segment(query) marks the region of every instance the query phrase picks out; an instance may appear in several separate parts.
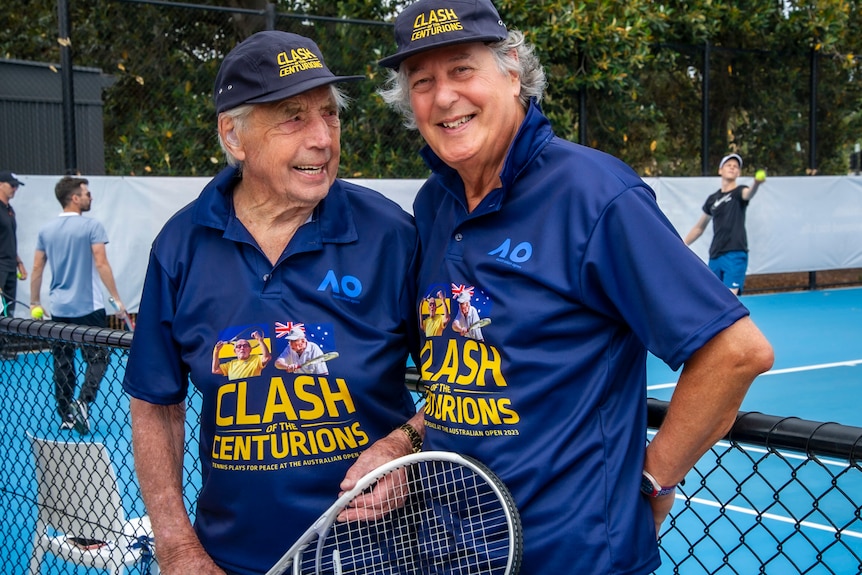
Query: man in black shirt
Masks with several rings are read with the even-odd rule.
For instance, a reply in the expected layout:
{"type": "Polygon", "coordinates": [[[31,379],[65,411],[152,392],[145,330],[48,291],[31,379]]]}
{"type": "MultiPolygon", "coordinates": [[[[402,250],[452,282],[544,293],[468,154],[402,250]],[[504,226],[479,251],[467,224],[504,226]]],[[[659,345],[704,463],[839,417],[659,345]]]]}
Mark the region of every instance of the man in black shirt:
{"type": "MultiPolygon", "coordinates": [[[[14,315],[15,300],[17,291],[17,281],[26,279],[27,271],[17,252],[17,227],[15,213],[10,203],[18,188],[24,184],[18,180],[16,174],[9,171],[0,171],[0,216],[0,288],[2,292],[0,299],[2,306],[2,316],[10,317],[14,315]]],[[[0,349],[0,359],[14,359],[15,355],[5,344],[0,349]]]]}
{"type": "Polygon", "coordinates": [[[721,188],[708,197],[702,208],[703,213],[698,221],[685,237],[685,245],[690,245],[701,236],[710,220],[713,220],[713,238],[709,252],[709,266],[713,271],[734,294],[740,294],[743,288],[748,262],[748,248],[745,224],[745,213],[749,202],[765,179],[765,173],[759,170],[752,186],[737,185],[737,179],[741,172],[743,160],[738,154],[732,153],[722,158],[718,172],[721,177],[721,188]]]}

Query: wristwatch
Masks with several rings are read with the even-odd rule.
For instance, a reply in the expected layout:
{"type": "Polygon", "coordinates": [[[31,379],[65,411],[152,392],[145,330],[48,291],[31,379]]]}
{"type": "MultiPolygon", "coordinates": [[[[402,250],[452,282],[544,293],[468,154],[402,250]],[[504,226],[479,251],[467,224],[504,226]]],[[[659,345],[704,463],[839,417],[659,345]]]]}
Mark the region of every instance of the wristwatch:
{"type": "Polygon", "coordinates": [[[398,428],[405,433],[410,441],[414,453],[419,453],[422,449],[423,440],[417,431],[409,424],[405,423],[398,428]]]}
{"type": "Polygon", "coordinates": [[[642,473],[641,492],[647,496],[653,498],[663,496],[674,492],[677,486],[661,486],[653,476],[644,470],[642,473]]]}

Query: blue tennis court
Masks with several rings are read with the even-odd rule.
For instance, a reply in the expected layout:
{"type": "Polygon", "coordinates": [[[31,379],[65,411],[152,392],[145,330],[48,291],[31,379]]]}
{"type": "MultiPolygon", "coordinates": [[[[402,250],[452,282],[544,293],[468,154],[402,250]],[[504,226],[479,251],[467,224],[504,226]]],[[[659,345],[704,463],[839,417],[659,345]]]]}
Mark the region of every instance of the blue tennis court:
{"type": "MultiPolygon", "coordinates": [[[[848,462],[823,460],[821,465],[807,465],[805,455],[788,453],[766,458],[768,451],[761,447],[747,447],[733,452],[726,441],[718,445],[687,478],[683,491],[690,499],[679,494],[673,515],[680,515],[673,530],[663,537],[662,546],[670,556],[682,557],[705,532],[722,541],[746,540],[733,554],[733,563],[722,565],[726,551],[698,543],[696,557],[699,573],[861,573],[858,557],[862,554],[862,527],[857,506],[843,494],[862,493],[860,474],[848,474],[848,462]],[[703,474],[708,474],[709,488],[702,490],[703,474]],[[757,468],[757,476],[752,478],[752,467],[757,468]],[[765,567],[764,557],[771,558],[765,567]]],[[[862,288],[742,296],[754,320],[775,347],[774,369],[756,379],[742,405],[742,410],[862,427],[862,413],[859,408],[862,397],[862,288]]],[[[670,401],[677,374],[653,356],[648,361],[648,396],[670,401]]],[[[685,568],[676,569],[663,555],[663,564],[656,574],[687,573],[685,568]]]]}
{"type": "MultiPolygon", "coordinates": [[[[840,289],[743,296],[742,301],[751,312],[751,317],[774,346],[775,362],[773,368],[754,382],[742,406],[742,410],[821,421],[832,421],[846,425],[862,426],[862,410],[858,409],[862,402],[862,288],[840,289]]],[[[660,360],[650,356],[648,363],[648,396],[669,401],[678,374],[673,372],[660,360]]]]}

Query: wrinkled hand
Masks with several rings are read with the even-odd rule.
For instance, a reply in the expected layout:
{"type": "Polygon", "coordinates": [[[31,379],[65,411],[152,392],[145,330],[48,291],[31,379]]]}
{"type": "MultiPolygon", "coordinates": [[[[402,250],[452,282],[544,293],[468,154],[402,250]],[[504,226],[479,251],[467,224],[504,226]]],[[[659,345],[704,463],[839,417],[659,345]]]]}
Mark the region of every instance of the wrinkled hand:
{"type": "MultiPolygon", "coordinates": [[[[407,475],[403,472],[393,473],[375,486],[370,492],[361,495],[354,499],[350,507],[337,516],[339,521],[376,520],[402,504],[407,494],[407,475]]],[[[380,466],[399,457],[412,453],[412,447],[403,432],[398,430],[379,440],[361,454],[357,460],[348,470],[340,486],[342,494],[352,489],[363,476],[380,466]]]]}
{"type": "Polygon", "coordinates": [[[662,524],[669,514],[675,501],[676,489],[672,493],[654,498],[649,498],[649,501],[652,508],[657,540],[659,536],[661,527],[662,524]]]}
{"type": "Polygon", "coordinates": [[[384,517],[394,510],[402,507],[409,493],[409,485],[406,470],[402,468],[388,474],[375,484],[370,490],[359,495],[352,500],[347,508],[340,513],[337,519],[342,522],[355,521],[374,521],[384,517]]]}

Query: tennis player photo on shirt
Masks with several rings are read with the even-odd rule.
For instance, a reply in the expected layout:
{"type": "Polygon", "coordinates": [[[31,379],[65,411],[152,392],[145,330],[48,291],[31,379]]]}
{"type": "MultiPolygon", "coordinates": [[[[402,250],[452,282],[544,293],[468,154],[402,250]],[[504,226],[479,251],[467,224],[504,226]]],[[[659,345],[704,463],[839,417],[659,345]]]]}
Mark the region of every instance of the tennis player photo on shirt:
{"type": "Polygon", "coordinates": [[[438,289],[436,292],[429,291],[427,296],[422,299],[419,312],[420,320],[420,328],[427,337],[436,337],[442,335],[444,330],[451,319],[449,308],[449,303],[443,291],[438,289]]]}
{"type": "MultiPolygon", "coordinates": [[[[275,368],[292,373],[325,375],[329,373],[327,362],[338,357],[337,351],[325,353],[319,344],[314,341],[309,341],[304,323],[291,324],[286,334],[281,333],[277,337],[284,336],[288,344],[276,360],[275,368]]],[[[317,339],[322,342],[328,332],[320,325],[314,332],[318,337],[317,339]]]]}
{"type": "MultiPolygon", "coordinates": [[[[452,324],[452,329],[461,336],[480,341],[484,341],[482,330],[483,327],[490,325],[491,321],[490,317],[480,317],[480,313],[477,307],[473,304],[473,300],[475,288],[473,286],[467,287],[462,284],[458,285],[452,284],[451,288],[452,292],[452,298],[457,302],[458,310],[455,319],[452,324]]],[[[485,314],[490,306],[490,300],[485,294],[478,292],[483,298],[483,303],[487,304],[485,308],[485,314]]]]}
{"type": "Polygon", "coordinates": [[[229,380],[241,379],[260,376],[263,369],[271,359],[271,354],[262,332],[255,329],[247,337],[243,334],[248,330],[242,330],[229,340],[218,340],[213,349],[213,364],[212,368],[213,374],[226,375],[229,380]],[[227,361],[221,360],[227,357],[227,361]]]}

